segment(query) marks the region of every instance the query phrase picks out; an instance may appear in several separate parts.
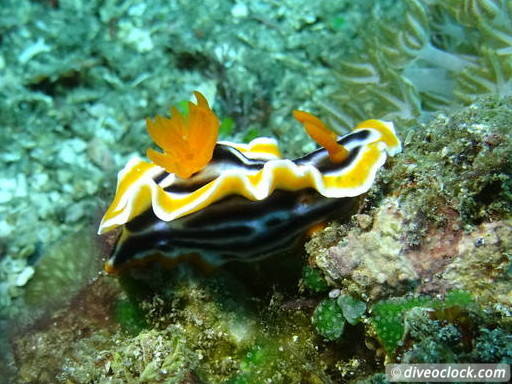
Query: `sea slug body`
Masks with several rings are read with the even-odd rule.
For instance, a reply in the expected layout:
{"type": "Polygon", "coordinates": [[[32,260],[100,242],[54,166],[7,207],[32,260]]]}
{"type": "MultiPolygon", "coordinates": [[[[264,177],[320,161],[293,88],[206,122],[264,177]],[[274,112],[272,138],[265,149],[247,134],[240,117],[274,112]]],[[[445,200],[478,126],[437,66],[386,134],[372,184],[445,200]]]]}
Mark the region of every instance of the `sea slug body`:
{"type": "Polygon", "coordinates": [[[339,137],[314,116],[304,111],[294,111],[294,117],[303,124],[307,132],[322,147],[295,160],[282,159],[276,140],[269,138],[258,138],[245,145],[224,141],[217,142],[219,121],[200,92],[195,92],[197,104],[189,102],[187,115],[171,108],[171,118],[157,117],[153,120],[147,120],[148,132],[163,152],[148,149],[149,162],[133,158],[119,173],[116,193],[100,224],[99,235],[122,226],[118,240],[105,266],[106,272],[115,273],[128,266],[154,260],[171,265],[189,258],[211,266],[217,266],[231,260],[251,261],[279,252],[292,246],[309,229],[329,219],[343,217],[351,210],[355,197],[368,191],[374,181],[378,169],[385,163],[387,155],[394,155],[402,149],[392,123],[378,120],[368,120],[357,125],[349,134],[339,137]]]}

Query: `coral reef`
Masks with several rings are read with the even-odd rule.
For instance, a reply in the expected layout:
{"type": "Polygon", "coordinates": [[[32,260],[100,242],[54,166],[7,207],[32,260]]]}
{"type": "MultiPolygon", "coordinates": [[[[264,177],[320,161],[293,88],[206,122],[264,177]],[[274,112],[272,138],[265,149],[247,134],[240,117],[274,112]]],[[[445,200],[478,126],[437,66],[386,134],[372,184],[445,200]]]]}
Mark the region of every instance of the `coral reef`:
{"type": "Polygon", "coordinates": [[[262,383],[385,383],[385,362],[512,362],[512,124],[511,1],[501,0],[320,1],[194,2],[145,1],[5,0],[0,9],[0,164],[0,373],[11,383],[262,383]],[[106,252],[98,246],[92,229],[110,196],[117,170],[133,155],[149,146],[142,123],[145,116],[165,113],[168,103],[185,99],[194,89],[203,92],[219,115],[226,116],[219,129],[221,136],[248,140],[263,133],[279,137],[290,156],[312,149],[290,117],[291,108],[312,110],[321,103],[332,127],[342,129],[368,118],[394,119],[404,142],[404,152],[388,164],[350,222],[332,222],[306,244],[307,265],[303,268],[302,249],[252,265],[229,265],[207,277],[183,265],[172,271],[142,269],[116,279],[102,274],[100,264],[106,252]]]}
{"type": "Polygon", "coordinates": [[[334,225],[315,237],[306,245],[311,265],[319,268],[334,285],[360,297],[372,300],[399,295],[411,290],[427,293],[443,293],[450,289],[459,288],[475,293],[481,302],[511,306],[509,276],[512,199],[510,171],[512,167],[512,142],[507,132],[512,131],[510,111],[512,100],[508,98],[500,101],[492,99],[483,100],[449,117],[441,116],[428,125],[410,133],[402,156],[383,178],[383,189],[392,192],[384,199],[382,190],[372,193],[351,225],[334,225]],[[376,205],[369,218],[365,210],[371,209],[372,204],[376,205]],[[497,138],[495,142],[489,143],[489,138],[497,138]]]}
{"type": "Polygon", "coordinates": [[[509,175],[512,164],[512,140],[510,136],[512,114],[511,110],[512,98],[499,99],[492,97],[483,99],[467,108],[450,116],[441,115],[428,125],[419,127],[410,131],[407,137],[403,160],[389,174],[390,189],[399,195],[405,206],[412,204],[418,213],[415,220],[421,222],[423,216],[428,220],[436,220],[439,225],[450,226],[454,214],[462,219],[460,225],[473,224],[506,217],[512,213],[512,186],[509,175]],[[422,201],[422,207],[418,207],[417,201],[422,201]]]}
{"type": "MultiPolygon", "coordinates": [[[[216,382],[253,383],[257,378],[279,382],[298,382],[306,378],[316,382],[324,382],[327,378],[323,366],[323,357],[316,352],[315,335],[311,328],[308,315],[276,300],[265,320],[266,326],[262,330],[257,323],[257,309],[247,299],[246,293],[237,281],[225,275],[199,279],[191,277],[189,272],[178,270],[149,281],[139,280],[135,284],[150,287],[150,293],[127,298],[112,284],[115,280],[102,275],[80,293],[80,307],[76,299],[61,311],[27,329],[13,341],[19,382],[52,383],[55,377],[61,382],[79,382],[108,380],[115,383],[138,381],[152,383],[216,382]],[[128,308],[128,302],[137,303],[138,309],[128,308]],[[37,349],[31,348],[35,343],[39,344],[37,349]],[[112,294],[119,298],[116,304],[112,294]],[[158,291],[151,290],[158,286],[158,291]]],[[[266,302],[258,305],[267,307],[266,302]]]]}
{"type": "MultiPolygon", "coordinates": [[[[404,152],[381,178],[382,186],[369,194],[351,223],[331,225],[313,237],[306,245],[311,268],[319,269],[317,274],[325,277],[332,289],[329,296],[337,292],[343,297],[357,297],[369,303],[369,310],[362,313],[367,344],[372,344],[377,356],[386,355],[385,361],[420,362],[494,362],[507,361],[509,352],[506,346],[500,353],[488,340],[495,338],[496,345],[502,345],[511,336],[512,287],[510,283],[512,236],[511,154],[512,146],[508,132],[512,131],[510,111],[512,99],[486,98],[449,116],[441,115],[426,125],[410,131],[405,143],[404,152]]],[[[381,382],[382,376],[370,376],[361,382],[381,382]]],[[[318,329],[323,336],[330,330],[318,329]]],[[[315,311],[324,310],[321,303],[315,311]]]]}
{"type": "Polygon", "coordinates": [[[306,244],[306,249],[310,256],[310,262],[320,268],[330,280],[339,284],[348,292],[360,297],[375,299],[379,297],[387,296],[392,293],[404,293],[408,287],[414,284],[418,278],[410,260],[405,255],[401,238],[404,219],[398,209],[398,201],[390,199],[382,203],[375,214],[372,226],[369,231],[364,231],[360,228],[356,227],[346,232],[339,243],[326,246],[323,233],[306,244]]]}

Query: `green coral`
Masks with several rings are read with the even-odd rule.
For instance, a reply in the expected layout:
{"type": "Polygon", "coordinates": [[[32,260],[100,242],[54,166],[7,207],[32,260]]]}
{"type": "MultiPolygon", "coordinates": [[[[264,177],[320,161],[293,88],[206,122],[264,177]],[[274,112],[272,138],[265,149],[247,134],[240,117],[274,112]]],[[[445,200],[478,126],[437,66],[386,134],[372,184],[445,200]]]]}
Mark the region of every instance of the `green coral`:
{"type": "Polygon", "coordinates": [[[312,319],[313,324],[317,332],[322,336],[329,340],[337,340],[343,333],[345,322],[342,310],[335,300],[331,299],[325,299],[317,306],[313,314],[312,319]]]}

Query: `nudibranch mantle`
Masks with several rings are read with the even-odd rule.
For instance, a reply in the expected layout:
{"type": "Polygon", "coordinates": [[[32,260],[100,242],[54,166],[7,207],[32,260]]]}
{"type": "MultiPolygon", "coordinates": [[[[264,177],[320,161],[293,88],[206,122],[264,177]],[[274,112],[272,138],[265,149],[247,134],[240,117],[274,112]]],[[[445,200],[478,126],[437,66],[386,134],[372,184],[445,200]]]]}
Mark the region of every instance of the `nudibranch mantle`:
{"type": "MultiPolygon", "coordinates": [[[[229,224],[230,217],[226,217],[222,225],[218,217],[217,229],[203,225],[192,225],[187,233],[188,223],[213,223],[209,216],[220,217],[223,205],[228,212],[242,212],[238,224],[244,227],[244,212],[248,212],[245,221],[253,225],[253,236],[265,237],[274,227],[262,226],[254,218],[254,208],[260,210],[260,216],[269,222],[295,220],[298,226],[284,238],[291,238],[336,212],[336,207],[346,207],[348,199],[366,193],[371,186],[378,170],[385,163],[387,155],[394,155],[402,150],[392,123],[376,120],[362,122],[346,135],[339,137],[325,127],[319,119],[305,112],[294,110],[294,116],[303,123],[310,136],[323,147],[295,160],[283,159],[276,141],[270,138],[257,138],[246,144],[212,140],[212,134],[216,139],[218,123],[203,96],[196,91],[197,105],[189,103],[189,117],[182,115],[174,108],[171,120],[159,117],[154,122],[148,121],[148,129],[159,121],[161,131],[156,133],[153,126],[152,138],[160,134],[158,143],[165,151],[149,158],[156,161],[175,152],[160,145],[166,140],[163,129],[176,129],[177,123],[181,124],[180,143],[190,142],[201,147],[201,130],[207,130],[203,135],[211,148],[200,148],[203,166],[190,174],[182,160],[178,166],[185,166],[182,177],[164,167],[176,160],[163,160],[161,165],[133,157],[119,173],[115,197],[100,223],[99,234],[124,226],[113,254],[105,266],[106,271],[113,271],[130,258],[139,259],[157,251],[176,257],[180,250],[170,246],[167,240],[154,237],[154,233],[164,234],[183,250],[201,253],[211,264],[221,264],[229,259],[234,259],[244,250],[226,250],[207,236],[209,232],[213,237],[220,227],[235,228],[233,223],[229,224]],[[141,235],[151,239],[149,247],[130,251],[130,257],[118,255],[127,249],[127,239],[141,235]],[[184,241],[199,230],[206,239],[184,241]],[[221,248],[224,253],[232,253],[220,261],[215,257],[221,248]],[[277,213],[263,212],[267,207],[277,213]],[[195,126],[187,132],[187,123],[195,126]],[[281,209],[282,205],[288,205],[288,211],[281,209]]],[[[241,234],[236,245],[244,244],[241,234]]]]}

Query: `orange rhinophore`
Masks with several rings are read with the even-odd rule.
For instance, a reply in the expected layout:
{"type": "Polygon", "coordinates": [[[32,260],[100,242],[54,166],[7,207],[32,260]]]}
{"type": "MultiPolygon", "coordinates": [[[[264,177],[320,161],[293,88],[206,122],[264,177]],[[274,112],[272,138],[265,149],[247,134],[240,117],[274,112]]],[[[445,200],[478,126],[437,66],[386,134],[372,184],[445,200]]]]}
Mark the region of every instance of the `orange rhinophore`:
{"type": "Polygon", "coordinates": [[[342,145],[337,142],[337,134],[326,127],[322,121],[310,113],[298,110],[294,110],[293,113],[294,118],[303,124],[306,131],[311,138],[318,144],[327,150],[331,161],[335,163],[339,163],[347,158],[349,151],[342,145]]]}
{"type": "Polygon", "coordinates": [[[146,119],[148,133],[156,144],[162,149],[163,153],[150,149],[146,150],[149,159],[169,172],[173,173],[182,178],[188,178],[206,166],[212,157],[218,134],[219,121],[202,94],[196,91],[194,94],[197,100],[197,105],[190,102],[188,114],[184,115],[175,108],[171,108],[171,118],[156,116],[154,120],[146,119]]]}

